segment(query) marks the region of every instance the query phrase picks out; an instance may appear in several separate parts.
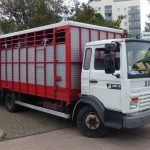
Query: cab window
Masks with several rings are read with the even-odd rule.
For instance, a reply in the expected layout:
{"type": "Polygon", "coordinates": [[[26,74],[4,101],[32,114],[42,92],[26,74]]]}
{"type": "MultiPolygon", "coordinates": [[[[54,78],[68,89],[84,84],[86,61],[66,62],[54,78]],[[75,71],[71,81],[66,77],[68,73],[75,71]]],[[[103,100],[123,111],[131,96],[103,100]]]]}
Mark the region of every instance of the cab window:
{"type": "Polygon", "coordinates": [[[92,49],[91,48],[87,48],[85,51],[84,65],[83,66],[84,70],[89,70],[90,68],[91,59],[92,49]]]}
{"type": "MultiPolygon", "coordinates": [[[[104,69],[104,64],[105,52],[106,52],[104,48],[97,48],[96,50],[95,48],[95,53],[94,68],[96,70],[104,70],[105,68],[104,69]]],[[[115,70],[120,70],[120,52],[112,52],[114,58],[115,66],[115,70]]]]}

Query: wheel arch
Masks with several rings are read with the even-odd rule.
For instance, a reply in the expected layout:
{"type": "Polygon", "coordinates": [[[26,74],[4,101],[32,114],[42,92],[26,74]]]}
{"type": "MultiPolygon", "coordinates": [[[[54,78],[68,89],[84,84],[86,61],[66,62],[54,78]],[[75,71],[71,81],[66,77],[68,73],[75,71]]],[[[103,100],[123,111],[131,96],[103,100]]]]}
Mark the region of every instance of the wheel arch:
{"type": "Polygon", "coordinates": [[[4,103],[6,94],[9,92],[10,92],[10,90],[5,88],[3,89],[2,89],[0,97],[0,101],[3,105],[4,103]]]}
{"type": "Polygon", "coordinates": [[[104,122],[105,114],[106,114],[106,110],[104,106],[100,100],[93,96],[81,96],[80,100],[77,102],[73,110],[72,119],[74,121],[76,121],[77,116],[80,109],[87,105],[89,105],[94,108],[100,118],[101,118],[102,122],[104,122]]]}

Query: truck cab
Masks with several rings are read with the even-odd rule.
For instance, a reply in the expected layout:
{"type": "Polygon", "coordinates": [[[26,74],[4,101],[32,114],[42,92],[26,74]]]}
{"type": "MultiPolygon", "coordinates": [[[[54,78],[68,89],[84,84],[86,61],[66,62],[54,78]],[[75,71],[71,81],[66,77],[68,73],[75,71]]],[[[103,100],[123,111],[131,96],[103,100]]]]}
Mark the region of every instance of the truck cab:
{"type": "Polygon", "coordinates": [[[82,133],[87,136],[94,137],[100,137],[106,135],[110,127],[118,129],[127,128],[134,128],[150,123],[150,41],[143,40],[125,39],[114,39],[112,40],[106,40],[87,43],[84,54],[83,63],[82,73],[81,78],[81,92],[80,99],[75,107],[80,108],[79,112],[77,116],[77,124],[82,133]]]}

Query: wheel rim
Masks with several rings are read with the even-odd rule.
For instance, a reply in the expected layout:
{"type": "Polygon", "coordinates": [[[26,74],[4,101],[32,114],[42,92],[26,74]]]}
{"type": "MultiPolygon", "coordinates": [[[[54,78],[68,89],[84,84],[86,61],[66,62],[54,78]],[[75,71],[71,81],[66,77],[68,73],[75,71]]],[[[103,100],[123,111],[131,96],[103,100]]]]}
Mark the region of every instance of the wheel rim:
{"type": "Polygon", "coordinates": [[[87,115],[85,118],[85,125],[86,125],[88,129],[94,130],[98,129],[101,125],[101,122],[96,113],[92,112],[88,114],[87,115]]]}

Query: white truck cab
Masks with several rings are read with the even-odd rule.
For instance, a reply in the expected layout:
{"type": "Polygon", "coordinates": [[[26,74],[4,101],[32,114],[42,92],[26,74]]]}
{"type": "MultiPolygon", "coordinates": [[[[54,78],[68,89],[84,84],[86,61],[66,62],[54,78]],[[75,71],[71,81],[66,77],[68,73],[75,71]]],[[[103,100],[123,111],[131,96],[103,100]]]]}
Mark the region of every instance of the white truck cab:
{"type": "Polygon", "coordinates": [[[111,40],[106,40],[87,43],[84,54],[83,65],[81,79],[81,92],[80,101],[76,105],[76,107],[82,106],[78,114],[77,119],[77,124],[82,133],[88,136],[93,137],[99,137],[104,136],[107,132],[109,127],[118,129],[127,128],[133,128],[141,126],[150,123],[150,41],[143,40],[123,39],[113,39],[111,40]]]}

